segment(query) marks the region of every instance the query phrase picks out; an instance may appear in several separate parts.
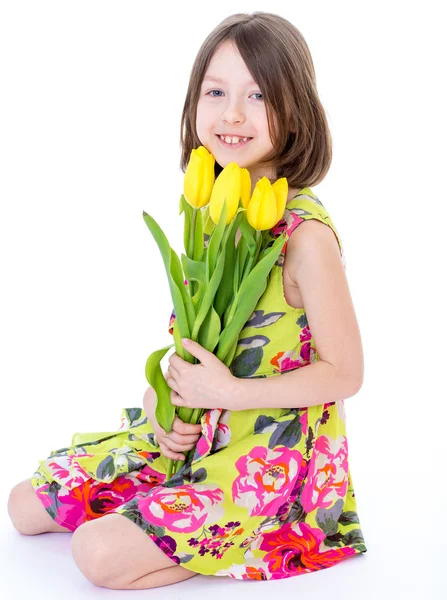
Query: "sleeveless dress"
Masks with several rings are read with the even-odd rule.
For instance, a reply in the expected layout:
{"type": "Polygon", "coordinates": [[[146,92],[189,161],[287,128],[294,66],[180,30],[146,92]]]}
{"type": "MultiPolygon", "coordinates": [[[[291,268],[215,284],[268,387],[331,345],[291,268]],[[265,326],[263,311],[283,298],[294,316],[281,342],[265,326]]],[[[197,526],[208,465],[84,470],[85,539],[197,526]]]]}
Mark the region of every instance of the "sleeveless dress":
{"type": "MultiPolygon", "coordinates": [[[[121,514],[143,529],[173,563],[200,574],[259,580],[283,579],[327,568],[345,559],[367,551],[359,520],[349,465],[344,400],[309,407],[242,410],[210,409],[202,417],[202,433],[193,456],[171,480],[166,480],[167,460],[159,451],[152,427],[141,407],[122,408],[120,429],[110,432],[74,433],[70,446],[52,451],[47,459],[41,461],[31,480],[37,495],[52,518],[72,531],[87,521],[111,513],[121,514]]],[[[290,307],[284,296],[282,273],[288,237],[305,220],[316,219],[332,228],[337,239],[344,268],[346,264],[339,236],[326,210],[310,188],[305,188],[286,205],[283,217],[267,234],[272,242],[282,231],[286,231],[286,242],[269,276],[266,289],[240,335],[235,356],[229,370],[237,377],[271,377],[299,368],[320,360],[303,308],[290,307]]],[[[172,311],[168,329],[171,334],[175,315],[172,311]]]]}

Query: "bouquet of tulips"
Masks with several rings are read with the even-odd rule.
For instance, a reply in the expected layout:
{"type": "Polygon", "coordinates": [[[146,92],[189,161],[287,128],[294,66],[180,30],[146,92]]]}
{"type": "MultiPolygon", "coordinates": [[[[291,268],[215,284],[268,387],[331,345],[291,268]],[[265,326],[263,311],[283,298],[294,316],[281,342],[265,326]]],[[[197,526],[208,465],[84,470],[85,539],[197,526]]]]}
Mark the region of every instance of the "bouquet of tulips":
{"type": "MultiPolygon", "coordinates": [[[[272,245],[267,245],[262,232],[269,230],[282,218],[288,194],[287,178],[278,179],[273,185],[265,176],[258,181],[251,196],[251,183],[249,171],[234,162],[229,163],[215,180],[214,168],[215,158],[204,146],[192,150],[184,180],[184,191],[180,199],[180,214],[184,211],[184,245],[186,254],[182,254],[180,260],[155,220],[143,210],[143,217],[160,250],[164,262],[176,318],[173,327],[174,343],[152,353],[147,360],[145,370],[147,380],[157,395],[156,420],[166,432],[171,431],[176,413],[183,422],[198,424],[206,409],[175,408],[170,401],[170,389],[159,365],[168,350],[174,346],[177,354],[186,361],[193,363],[198,362],[182,345],[181,338],[191,338],[217,357],[229,368],[236,352],[239,335],[266,288],[268,276],[285,243],[285,234],[281,234],[272,245]],[[234,239],[239,227],[241,236],[236,246],[234,239]]],[[[170,459],[168,464],[167,479],[177,472],[183,462],[170,459]]]]}

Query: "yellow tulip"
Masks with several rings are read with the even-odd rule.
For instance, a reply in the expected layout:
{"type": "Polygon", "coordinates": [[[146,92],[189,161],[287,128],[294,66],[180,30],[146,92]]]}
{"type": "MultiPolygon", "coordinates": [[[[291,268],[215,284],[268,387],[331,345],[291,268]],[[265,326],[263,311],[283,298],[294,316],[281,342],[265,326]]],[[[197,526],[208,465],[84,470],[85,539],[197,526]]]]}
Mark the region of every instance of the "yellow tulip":
{"type": "Polygon", "coordinates": [[[239,166],[236,162],[231,162],[226,166],[218,176],[213,187],[210,200],[210,216],[217,226],[222,210],[225,200],[227,213],[226,224],[229,224],[236,214],[239,207],[239,203],[241,195],[241,170],[239,166]]]}
{"type": "Polygon", "coordinates": [[[246,214],[249,224],[256,230],[261,231],[270,229],[275,225],[278,211],[277,206],[275,193],[271,184],[267,177],[264,176],[257,182],[251,198],[247,208],[246,214]]]}
{"type": "Polygon", "coordinates": [[[250,200],[251,188],[251,179],[249,171],[245,168],[241,168],[241,200],[242,206],[246,209],[250,200]]]}
{"type": "Polygon", "coordinates": [[[215,179],[214,170],[215,158],[203,145],[198,148],[192,150],[189,162],[185,173],[184,182],[184,196],[187,201],[192,207],[197,209],[205,206],[209,203],[215,179]]]}
{"type": "Polygon", "coordinates": [[[283,177],[279,179],[272,185],[275,195],[277,207],[277,219],[275,225],[283,216],[285,208],[287,202],[288,190],[288,183],[287,178],[283,177]]]}

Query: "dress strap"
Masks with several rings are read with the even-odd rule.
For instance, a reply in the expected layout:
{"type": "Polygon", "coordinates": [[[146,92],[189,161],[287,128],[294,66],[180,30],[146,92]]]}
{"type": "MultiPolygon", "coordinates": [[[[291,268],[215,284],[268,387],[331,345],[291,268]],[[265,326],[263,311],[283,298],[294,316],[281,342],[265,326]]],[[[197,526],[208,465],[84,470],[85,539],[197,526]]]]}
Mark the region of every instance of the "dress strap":
{"type": "Polygon", "coordinates": [[[346,271],[346,262],[343,248],[340,237],[327,211],[310,187],[305,187],[299,193],[286,204],[284,214],[281,220],[270,230],[270,234],[276,239],[284,231],[286,235],[286,240],[276,263],[281,268],[284,264],[284,259],[287,247],[288,241],[292,233],[303,221],[315,219],[329,226],[333,231],[338,243],[343,266],[346,271]]]}

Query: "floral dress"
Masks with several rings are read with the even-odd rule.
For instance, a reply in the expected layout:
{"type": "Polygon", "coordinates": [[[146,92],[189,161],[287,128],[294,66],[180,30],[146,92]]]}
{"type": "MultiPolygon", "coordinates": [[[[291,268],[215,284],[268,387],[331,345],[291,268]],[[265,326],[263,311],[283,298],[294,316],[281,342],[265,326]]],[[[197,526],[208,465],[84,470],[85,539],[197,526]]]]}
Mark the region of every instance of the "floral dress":
{"type": "MultiPolygon", "coordinates": [[[[349,463],[344,400],[309,407],[242,410],[210,409],[202,417],[202,432],[193,457],[170,480],[166,479],[168,459],[161,454],[151,425],[141,407],[122,408],[121,425],[117,431],[74,434],[70,446],[52,451],[47,459],[41,461],[30,481],[51,518],[72,531],[87,521],[112,513],[122,514],[140,527],[174,563],[197,573],[241,579],[270,580],[287,578],[327,568],[367,550],[359,521],[349,463]]],[[[305,188],[286,205],[283,217],[268,233],[272,242],[282,231],[286,231],[286,242],[269,276],[266,289],[240,335],[235,356],[230,368],[235,376],[244,378],[277,376],[320,360],[303,308],[290,307],[284,296],[282,273],[288,237],[304,220],[316,219],[332,228],[337,239],[344,267],[343,249],[337,232],[326,210],[310,188],[305,188]]],[[[168,325],[171,335],[175,315],[173,311],[168,325]]]]}

